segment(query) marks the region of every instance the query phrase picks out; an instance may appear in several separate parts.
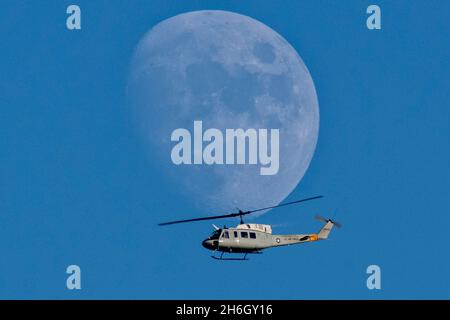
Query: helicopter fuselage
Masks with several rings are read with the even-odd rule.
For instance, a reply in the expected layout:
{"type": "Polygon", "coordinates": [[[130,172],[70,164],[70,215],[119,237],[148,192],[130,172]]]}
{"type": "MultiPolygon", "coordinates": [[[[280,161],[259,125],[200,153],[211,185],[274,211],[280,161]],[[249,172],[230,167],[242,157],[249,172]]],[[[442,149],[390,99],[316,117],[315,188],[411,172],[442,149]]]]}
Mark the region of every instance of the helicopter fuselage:
{"type": "Polygon", "coordinates": [[[296,244],[320,240],[318,234],[304,234],[282,235],[273,235],[269,225],[253,224],[241,224],[234,228],[228,228],[218,229],[208,238],[203,241],[202,245],[209,250],[230,253],[258,253],[263,250],[269,248],[296,244]]]}

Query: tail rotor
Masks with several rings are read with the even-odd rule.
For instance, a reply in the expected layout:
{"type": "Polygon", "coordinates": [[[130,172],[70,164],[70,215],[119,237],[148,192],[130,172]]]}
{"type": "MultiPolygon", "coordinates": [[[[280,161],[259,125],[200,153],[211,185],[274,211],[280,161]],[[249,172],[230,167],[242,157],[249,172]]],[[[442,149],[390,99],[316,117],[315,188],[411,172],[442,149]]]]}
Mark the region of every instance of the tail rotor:
{"type": "Polygon", "coordinates": [[[343,226],[338,222],[334,221],[330,219],[327,219],[319,215],[317,215],[315,216],[316,220],[318,220],[325,223],[331,222],[332,224],[338,228],[340,228],[343,226]]]}

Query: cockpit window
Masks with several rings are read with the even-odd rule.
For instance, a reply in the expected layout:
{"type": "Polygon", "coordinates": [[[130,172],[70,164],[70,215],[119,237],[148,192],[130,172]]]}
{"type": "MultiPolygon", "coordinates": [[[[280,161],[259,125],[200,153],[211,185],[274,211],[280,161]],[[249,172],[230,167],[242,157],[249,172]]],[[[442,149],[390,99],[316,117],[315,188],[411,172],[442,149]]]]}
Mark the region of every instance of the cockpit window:
{"type": "Polygon", "coordinates": [[[223,238],[229,239],[229,232],[228,231],[224,231],[222,235],[223,238]]]}
{"type": "Polygon", "coordinates": [[[216,230],[211,234],[210,239],[219,239],[222,229],[217,229],[219,230],[216,230]]]}

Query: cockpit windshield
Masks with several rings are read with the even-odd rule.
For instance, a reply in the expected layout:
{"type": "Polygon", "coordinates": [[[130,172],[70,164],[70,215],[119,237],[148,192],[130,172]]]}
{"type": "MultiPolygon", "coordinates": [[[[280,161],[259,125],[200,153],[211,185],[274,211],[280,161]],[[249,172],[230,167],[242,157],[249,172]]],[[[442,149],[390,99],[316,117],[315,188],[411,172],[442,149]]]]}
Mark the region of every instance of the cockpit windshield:
{"type": "Polygon", "coordinates": [[[210,239],[219,239],[220,235],[221,235],[222,229],[217,229],[219,230],[216,230],[211,234],[210,239]]]}

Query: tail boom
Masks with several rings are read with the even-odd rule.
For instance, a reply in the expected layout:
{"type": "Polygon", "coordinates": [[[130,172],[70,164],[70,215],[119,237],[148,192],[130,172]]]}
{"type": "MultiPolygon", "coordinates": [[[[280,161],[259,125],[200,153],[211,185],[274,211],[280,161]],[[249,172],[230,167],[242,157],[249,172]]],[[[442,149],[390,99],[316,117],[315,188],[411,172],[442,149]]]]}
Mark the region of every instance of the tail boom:
{"type": "Polygon", "coordinates": [[[272,243],[271,247],[283,246],[290,245],[298,244],[306,242],[310,242],[328,239],[329,234],[335,225],[339,227],[338,223],[328,219],[329,220],[324,220],[325,224],[319,231],[318,233],[310,234],[305,234],[283,235],[272,235],[272,243]]]}

